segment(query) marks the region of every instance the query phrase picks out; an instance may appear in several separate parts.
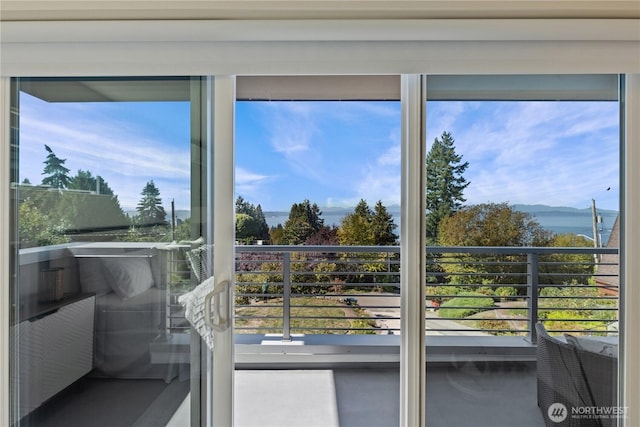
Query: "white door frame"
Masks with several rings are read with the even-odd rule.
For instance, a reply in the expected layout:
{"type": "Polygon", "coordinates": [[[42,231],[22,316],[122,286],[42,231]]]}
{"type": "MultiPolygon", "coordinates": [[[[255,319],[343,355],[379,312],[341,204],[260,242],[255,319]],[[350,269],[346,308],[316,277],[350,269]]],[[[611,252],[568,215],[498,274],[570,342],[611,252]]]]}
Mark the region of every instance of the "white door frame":
{"type": "Polygon", "coordinates": [[[228,286],[221,296],[219,315],[227,327],[222,330],[214,330],[214,340],[213,359],[209,358],[210,363],[207,368],[207,402],[200,402],[207,407],[207,425],[218,427],[226,427],[233,426],[234,390],[234,349],[233,314],[235,263],[235,252],[234,149],[235,76],[216,76],[207,78],[208,141],[207,146],[208,153],[213,153],[212,168],[209,168],[208,187],[214,193],[207,196],[208,203],[214,202],[207,210],[213,217],[213,238],[209,241],[214,243],[213,258],[213,269],[216,284],[228,282],[228,286]]]}
{"type": "Polygon", "coordinates": [[[401,297],[400,388],[400,403],[399,426],[425,426],[426,385],[425,324],[425,264],[426,260],[425,239],[425,175],[426,148],[425,139],[426,77],[419,75],[401,75],[401,109],[402,113],[401,162],[401,259],[400,280],[401,297]]]}

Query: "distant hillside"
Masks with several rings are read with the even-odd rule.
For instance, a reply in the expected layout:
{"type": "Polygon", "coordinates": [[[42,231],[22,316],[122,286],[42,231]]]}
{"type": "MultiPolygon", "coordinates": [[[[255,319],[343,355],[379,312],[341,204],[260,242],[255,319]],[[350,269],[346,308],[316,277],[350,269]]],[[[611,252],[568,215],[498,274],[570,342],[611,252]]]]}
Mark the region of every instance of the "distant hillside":
{"type": "MultiPolygon", "coordinates": [[[[514,209],[534,215],[547,216],[551,214],[566,216],[575,215],[582,216],[586,214],[591,215],[591,207],[581,209],[572,207],[552,206],[537,204],[533,205],[523,204],[514,204],[514,209]]],[[[321,207],[320,209],[323,213],[323,217],[342,217],[353,212],[354,207],[321,207]]],[[[289,211],[264,211],[265,217],[280,218],[284,217],[288,218],[289,211]]],[[[388,212],[395,216],[399,216],[401,209],[399,205],[391,205],[387,207],[388,212]]],[[[618,211],[603,209],[597,209],[598,213],[602,215],[617,215],[618,211]]]]}
{"type": "MultiPolygon", "coordinates": [[[[570,233],[584,235],[591,238],[593,234],[591,207],[581,209],[570,207],[517,204],[512,206],[517,210],[531,214],[542,227],[558,234],[570,233]]],[[[618,213],[617,211],[602,209],[598,209],[598,214],[601,215],[603,221],[599,224],[598,229],[602,241],[606,243],[618,213]]],[[[322,215],[326,225],[339,225],[343,217],[352,212],[354,208],[321,207],[322,215]]],[[[265,217],[269,226],[284,225],[289,215],[289,211],[265,211],[265,217]]],[[[387,207],[388,212],[393,216],[396,225],[400,225],[400,205],[392,205],[387,207]]]]}
{"type": "MultiPolygon", "coordinates": [[[[533,205],[521,204],[516,204],[512,206],[516,209],[520,211],[534,214],[535,213],[547,213],[551,212],[558,213],[579,214],[586,213],[584,212],[591,214],[591,208],[589,207],[581,209],[572,207],[550,206],[538,204],[533,205]]],[[[605,214],[617,214],[618,212],[613,210],[601,209],[597,209],[598,213],[605,214]]]]}
{"type": "MultiPolygon", "coordinates": [[[[591,237],[593,233],[591,207],[579,209],[571,207],[539,205],[516,204],[512,206],[517,210],[531,214],[541,226],[557,234],[566,233],[580,234],[591,237]]],[[[345,215],[353,212],[354,207],[321,207],[322,215],[326,226],[338,226],[345,215]]],[[[618,214],[617,210],[597,209],[598,214],[602,217],[602,222],[598,226],[602,241],[606,243],[614,222],[618,214]]],[[[264,214],[268,225],[273,228],[279,224],[284,225],[288,218],[289,211],[265,211],[264,214]]],[[[400,225],[400,205],[391,205],[386,208],[394,219],[396,225],[400,225]]],[[[186,210],[176,210],[177,218],[183,220],[190,217],[190,212],[186,210]]],[[[135,210],[128,210],[125,212],[131,216],[136,214],[135,210]]]]}

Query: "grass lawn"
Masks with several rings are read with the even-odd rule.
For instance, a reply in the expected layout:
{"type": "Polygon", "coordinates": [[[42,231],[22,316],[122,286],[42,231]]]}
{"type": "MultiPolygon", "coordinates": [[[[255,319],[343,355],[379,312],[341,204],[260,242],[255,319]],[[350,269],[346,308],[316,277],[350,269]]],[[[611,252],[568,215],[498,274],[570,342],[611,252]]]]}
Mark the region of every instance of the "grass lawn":
{"type": "MultiPolygon", "coordinates": [[[[319,334],[338,333],[372,334],[376,331],[356,330],[360,328],[371,328],[375,325],[374,321],[360,315],[358,310],[332,299],[319,297],[297,297],[291,299],[291,333],[319,334]],[[333,331],[327,331],[320,328],[329,328],[333,331]]],[[[256,303],[250,306],[236,308],[236,315],[235,324],[238,333],[282,333],[283,317],[282,298],[274,298],[256,303]],[[260,328],[258,329],[243,329],[241,328],[260,328]]]]}

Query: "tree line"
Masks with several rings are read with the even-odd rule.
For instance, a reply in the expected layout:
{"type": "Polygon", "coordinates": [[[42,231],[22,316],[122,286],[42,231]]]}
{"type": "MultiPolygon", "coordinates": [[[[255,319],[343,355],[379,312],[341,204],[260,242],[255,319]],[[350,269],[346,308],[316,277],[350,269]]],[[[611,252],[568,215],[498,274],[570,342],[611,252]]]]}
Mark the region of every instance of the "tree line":
{"type": "MultiPolygon", "coordinates": [[[[87,170],[80,170],[73,176],[60,157],[47,145],[41,186],[32,186],[27,179],[19,189],[19,238],[21,247],[42,246],[78,240],[154,241],[193,240],[190,219],[185,220],[172,230],[163,207],[159,189],[151,179],[142,189],[135,215],[130,217],[121,208],[118,198],[105,180],[87,170]]],[[[586,239],[573,235],[556,235],[544,229],[530,214],[518,211],[505,202],[465,205],[464,191],[472,184],[463,176],[470,165],[456,152],[454,137],[447,131],[435,139],[426,159],[426,190],[425,232],[427,245],[444,247],[461,246],[591,246],[586,239]]],[[[325,225],[320,207],[307,199],[292,205],[285,223],[269,228],[261,206],[250,203],[240,196],[235,203],[236,221],[236,239],[242,244],[263,243],[277,245],[387,246],[398,245],[397,226],[381,200],[370,206],[364,199],[335,226],[325,225]]],[[[397,291],[399,268],[397,254],[382,253],[292,254],[291,279],[294,292],[301,294],[339,293],[348,286],[354,289],[397,291]]],[[[426,291],[430,298],[445,300],[461,292],[480,292],[494,297],[498,295],[516,298],[527,290],[517,284],[526,283],[526,266],[521,256],[492,254],[439,254],[429,252],[426,291]]],[[[281,261],[270,259],[270,254],[243,252],[237,262],[237,291],[240,299],[277,292],[283,279],[281,261]],[[261,273],[255,274],[256,266],[261,273]]],[[[549,255],[540,259],[540,265],[553,266],[554,270],[540,276],[543,284],[558,286],[566,284],[587,284],[595,269],[590,255],[549,255]]]]}
{"type": "Polygon", "coordinates": [[[343,217],[339,226],[331,226],[325,225],[321,209],[316,203],[312,203],[307,199],[299,203],[295,203],[291,206],[288,218],[285,223],[269,228],[260,205],[255,206],[239,196],[236,202],[236,238],[239,242],[250,243],[260,240],[276,245],[362,245],[381,246],[397,244],[398,238],[394,231],[397,227],[392,216],[382,202],[378,201],[372,210],[364,199],[360,200],[353,212],[348,214],[343,217]]]}
{"type": "MultiPolygon", "coordinates": [[[[23,243],[30,246],[57,243],[84,231],[118,231],[117,240],[161,240],[169,238],[187,239],[191,238],[187,219],[174,234],[170,232],[159,189],[151,179],[142,189],[135,216],[130,217],[122,210],[118,198],[103,177],[81,169],[73,176],[65,165],[66,160],[57,156],[49,146],[45,145],[47,154],[42,172],[44,176],[40,187],[24,185],[20,189],[20,224],[23,243]],[[71,191],[42,191],[41,185],[56,190],[75,190],[71,191]]],[[[542,228],[530,214],[517,211],[505,202],[466,206],[464,192],[471,183],[463,176],[470,165],[456,152],[454,137],[446,131],[433,142],[426,159],[426,237],[428,245],[451,246],[554,246],[566,240],[542,228]]],[[[381,246],[398,244],[397,226],[381,200],[371,208],[365,200],[360,200],[352,213],[346,215],[338,226],[325,226],[320,206],[307,200],[292,205],[286,222],[270,228],[260,205],[255,206],[239,196],[236,201],[236,239],[243,244],[259,241],[279,245],[368,245],[381,246]]],[[[574,244],[589,245],[575,239],[570,239],[574,244]]],[[[22,184],[31,184],[26,179],[22,184]]]]}
{"type": "Polygon", "coordinates": [[[21,247],[42,246],[86,239],[88,235],[93,240],[149,241],[166,240],[172,238],[159,190],[152,179],[147,182],[141,192],[141,198],[137,205],[135,215],[130,216],[124,212],[118,199],[109,185],[101,176],[94,176],[90,171],[80,169],[72,176],[69,168],[65,167],[66,159],[59,158],[49,146],[44,145],[47,155],[43,163],[43,178],[40,185],[32,185],[27,177],[18,190],[19,204],[19,239],[21,247]]]}

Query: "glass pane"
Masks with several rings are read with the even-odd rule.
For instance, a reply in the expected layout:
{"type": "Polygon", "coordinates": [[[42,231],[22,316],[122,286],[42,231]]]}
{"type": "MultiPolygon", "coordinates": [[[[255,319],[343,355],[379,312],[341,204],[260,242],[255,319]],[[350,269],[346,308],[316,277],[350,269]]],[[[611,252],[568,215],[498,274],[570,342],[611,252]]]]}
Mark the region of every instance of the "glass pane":
{"type": "MultiPolygon", "coordinates": [[[[236,422],[243,425],[257,425],[261,419],[280,419],[294,413],[299,425],[396,425],[399,418],[398,335],[400,331],[399,255],[400,177],[400,104],[396,101],[237,101],[236,106],[236,237],[239,244],[236,283],[236,330],[238,342],[260,344],[251,356],[238,349],[236,355],[236,422]],[[245,370],[256,365],[262,370],[245,370]]],[[[305,96],[309,97],[320,83],[309,77],[305,82],[305,96]]]]}
{"type": "Polygon", "coordinates": [[[198,283],[186,257],[193,240],[200,236],[202,224],[190,216],[201,207],[195,203],[201,174],[199,160],[190,153],[201,145],[199,137],[199,103],[190,96],[197,79],[15,79],[17,94],[13,107],[17,120],[14,153],[17,169],[11,186],[17,214],[12,224],[17,236],[17,270],[11,283],[14,305],[11,324],[14,422],[27,426],[166,425],[181,414],[188,423],[188,394],[190,390],[191,336],[177,297],[198,283]]]}
{"type": "MultiPolygon", "coordinates": [[[[428,267],[426,335],[428,360],[444,357],[448,364],[427,364],[427,416],[429,425],[458,426],[473,425],[615,425],[619,411],[617,395],[620,169],[620,106],[617,100],[589,100],[589,92],[558,86],[554,96],[553,85],[534,99],[546,98],[555,101],[509,99],[501,88],[501,78],[495,76],[482,94],[466,100],[460,90],[456,92],[457,100],[427,101],[427,209],[428,267]],[[570,92],[574,101],[562,98],[570,92]],[[490,96],[493,89],[501,96],[490,96]]],[[[533,91],[547,79],[543,76],[527,90],[533,91]]]]}

